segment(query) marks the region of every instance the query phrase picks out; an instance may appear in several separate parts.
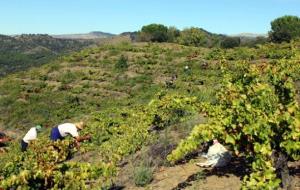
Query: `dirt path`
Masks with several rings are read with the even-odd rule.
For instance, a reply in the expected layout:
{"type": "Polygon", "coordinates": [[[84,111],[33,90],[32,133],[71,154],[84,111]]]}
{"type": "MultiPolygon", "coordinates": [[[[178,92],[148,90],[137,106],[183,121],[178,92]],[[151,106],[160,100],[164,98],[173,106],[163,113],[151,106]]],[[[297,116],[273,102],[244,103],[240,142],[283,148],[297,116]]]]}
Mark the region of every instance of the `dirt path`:
{"type": "Polygon", "coordinates": [[[218,190],[222,190],[226,189],[231,190],[236,190],[240,189],[240,178],[232,174],[228,174],[220,176],[212,174],[210,169],[205,169],[197,167],[195,164],[196,161],[204,161],[199,159],[192,162],[174,166],[172,167],[162,167],[157,170],[154,175],[154,179],[153,179],[152,183],[145,187],[137,187],[129,181],[123,185],[125,186],[118,188],[124,190],[179,190],[183,189],[190,190],[206,190],[211,189],[218,190]]]}
{"type": "MultiPolygon", "coordinates": [[[[247,171],[243,163],[239,160],[233,160],[232,163],[225,168],[216,169],[208,168],[200,168],[194,164],[197,162],[204,160],[202,159],[198,159],[191,162],[171,167],[162,167],[157,170],[154,174],[153,180],[150,184],[145,187],[136,187],[132,180],[128,178],[123,178],[121,183],[122,185],[118,187],[114,188],[114,190],[239,190],[241,187],[241,178],[245,175],[247,171]]],[[[299,162],[294,162],[292,168],[291,173],[293,177],[292,185],[295,190],[299,190],[300,188],[299,162]]],[[[122,176],[126,175],[126,171],[122,176]]]]}

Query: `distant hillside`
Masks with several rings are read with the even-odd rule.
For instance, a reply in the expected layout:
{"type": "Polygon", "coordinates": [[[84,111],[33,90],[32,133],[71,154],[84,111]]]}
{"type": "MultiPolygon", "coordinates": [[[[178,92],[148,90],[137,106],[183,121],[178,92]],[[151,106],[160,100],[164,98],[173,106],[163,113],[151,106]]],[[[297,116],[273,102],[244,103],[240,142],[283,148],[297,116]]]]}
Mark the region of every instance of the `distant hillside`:
{"type": "MultiPolygon", "coordinates": [[[[205,74],[197,64],[202,60],[201,55],[209,50],[203,49],[199,50],[194,47],[187,47],[176,44],[119,43],[117,44],[108,43],[92,48],[87,48],[79,52],[75,52],[69,55],[63,56],[60,60],[5,77],[0,80],[0,128],[2,123],[3,128],[21,128],[28,127],[36,123],[52,126],[60,122],[86,115],[88,116],[95,111],[99,111],[113,107],[116,105],[128,106],[131,102],[138,105],[147,104],[154,95],[160,91],[160,89],[165,89],[165,84],[173,75],[177,74],[179,83],[177,88],[184,88],[183,92],[193,89],[193,93],[208,93],[207,97],[212,97],[210,90],[204,92],[198,89],[199,80],[205,80],[206,77],[210,77],[211,73],[205,74]],[[196,53],[199,54],[199,58],[195,65],[189,64],[201,78],[196,80],[188,78],[191,76],[185,74],[183,69],[189,56],[196,53]],[[116,66],[123,55],[127,63],[127,68],[121,69],[116,66]],[[185,83],[196,84],[192,86],[186,85],[185,83]]],[[[208,84],[210,89],[214,88],[215,84],[208,84]]]]}
{"type": "Polygon", "coordinates": [[[136,32],[124,32],[119,35],[120,36],[129,36],[132,41],[136,41],[138,36],[138,32],[134,31],[136,32]]]}
{"type": "Polygon", "coordinates": [[[234,34],[229,36],[238,37],[246,37],[250,38],[263,37],[267,37],[268,35],[267,34],[263,34],[251,33],[242,33],[238,34],[234,34]]]}
{"type": "Polygon", "coordinates": [[[254,47],[255,45],[260,44],[264,44],[268,42],[268,35],[266,34],[247,33],[242,33],[238,34],[230,35],[230,37],[239,38],[240,40],[240,46],[254,47]]]}
{"type": "Polygon", "coordinates": [[[93,32],[92,32],[84,34],[66,34],[56,35],[52,35],[52,37],[60,39],[83,39],[87,40],[88,38],[88,40],[93,39],[98,39],[107,38],[115,36],[114,34],[108,33],[97,31],[93,32]]]}
{"type": "Polygon", "coordinates": [[[95,42],[85,40],[81,40],[57,39],[45,34],[22,34],[24,35],[12,36],[0,35],[0,77],[8,74],[14,72],[26,69],[35,66],[41,65],[58,56],[62,54],[71,52],[79,50],[90,45],[95,42]]]}

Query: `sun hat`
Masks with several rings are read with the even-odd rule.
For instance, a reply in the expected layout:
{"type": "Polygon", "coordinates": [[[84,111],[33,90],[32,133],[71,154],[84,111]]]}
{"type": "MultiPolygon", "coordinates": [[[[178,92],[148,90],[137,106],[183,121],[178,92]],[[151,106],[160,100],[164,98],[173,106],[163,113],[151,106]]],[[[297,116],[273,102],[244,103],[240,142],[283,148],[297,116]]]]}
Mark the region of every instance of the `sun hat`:
{"type": "Polygon", "coordinates": [[[84,127],[84,122],[82,121],[75,123],[75,125],[78,129],[82,130],[84,127]]]}

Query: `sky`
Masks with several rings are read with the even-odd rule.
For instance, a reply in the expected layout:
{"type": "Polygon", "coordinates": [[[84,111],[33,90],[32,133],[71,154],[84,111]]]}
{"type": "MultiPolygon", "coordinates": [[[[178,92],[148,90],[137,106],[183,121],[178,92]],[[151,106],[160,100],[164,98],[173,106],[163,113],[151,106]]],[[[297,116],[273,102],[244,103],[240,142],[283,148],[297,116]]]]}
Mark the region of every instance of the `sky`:
{"type": "Polygon", "coordinates": [[[270,22],[276,18],[285,15],[291,15],[300,16],[300,0],[146,0],[42,0],[0,0],[0,34],[6,34],[10,35],[23,33],[64,34],[85,33],[93,31],[102,31],[117,34],[128,31],[137,31],[144,25],[154,23],[158,23],[183,29],[192,26],[202,28],[211,32],[223,34],[255,33],[260,34],[266,34],[270,29],[270,22]]]}

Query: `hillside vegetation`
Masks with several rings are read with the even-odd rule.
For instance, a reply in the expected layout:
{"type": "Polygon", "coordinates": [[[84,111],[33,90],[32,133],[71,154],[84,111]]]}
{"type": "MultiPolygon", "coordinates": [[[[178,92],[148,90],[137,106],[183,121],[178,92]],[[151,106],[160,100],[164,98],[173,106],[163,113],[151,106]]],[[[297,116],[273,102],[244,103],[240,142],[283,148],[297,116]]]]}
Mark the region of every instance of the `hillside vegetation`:
{"type": "Polygon", "coordinates": [[[94,43],[90,41],[83,41],[60,39],[56,39],[48,35],[35,35],[23,35],[11,37],[11,36],[0,35],[0,77],[4,76],[12,72],[21,71],[34,66],[39,66],[48,62],[56,58],[60,55],[74,51],[77,51],[94,43]]]}
{"type": "Polygon", "coordinates": [[[175,43],[188,46],[202,47],[213,48],[211,47],[219,48],[217,47],[224,48],[232,48],[241,46],[248,47],[253,47],[258,44],[264,44],[269,40],[264,36],[245,37],[243,36],[231,36],[209,32],[201,28],[193,27],[187,28],[180,30],[173,26],[169,27],[165,26],[161,24],[150,24],[142,27],[140,31],[130,34],[132,39],[137,41],[144,42],[166,42],[175,43]]]}
{"type": "Polygon", "coordinates": [[[58,122],[95,111],[100,110],[120,104],[125,106],[133,104],[147,103],[154,95],[162,89],[167,89],[166,82],[171,80],[171,78],[177,75],[176,83],[178,82],[175,90],[175,84],[170,86],[170,90],[177,91],[177,88],[183,88],[181,92],[196,94],[200,93],[196,89],[204,87],[209,89],[205,93],[204,99],[210,98],[211,93],[215,85],[215,80],[208,79],[207,77],[217,77],[216,71],[209,69],[206,62],[201,55],[209,50],[169,44],[142,44],[134,45],[127,43],[113,46],[109,45],[91,49],[87,49],[67,57],[63,57],[56,61],[42,67],[30,70],[30,71],[10,76],[1,81],[1,113],[4,117],[1,118],[3,124],[7,127],[27,127],[37,123],[52,125],[58,122]],[[185,65],[192,68],[194,73],[198,73],[201,78],[194,80],[195,75],[184,70],[185,65]],[[125,68],[119,68],[118,63],[122,56],[126,64],[125,68]],[[198,67],[199,62],[206,67],[203,71],[199,65],[198,67]],[[20,117],[26,113],[27,117],[20,117]],[[211,89],[206,85],[210,85],[211,89]]]}
{"type": "MultiPolygon", "coordinates": [[[[30,145],[30,151],[21,154],[17,142],[11,144],[9,148],[11,151],[1,156],[0,186],[4,188],[45,189],[95,189],[111,187],[117,179],[118,173],[128,156],[148,148],[147,156],[135,165],[133,176],[136,185],[144,186],[151,182],[151,176],[158,166],[170,166],[179,160],[186,159],[188,154],[198,149],[200,144],[213,138],[219,138],[221,142],[242,153],[237,155],[249,160],[248,167],[252,167],[253,174],[244,178],[243,188],[277,188],[281,182],[274,173],[276,169],[267,158],[272,148],[279,143],[270,145],[270,139],[254,135],[258,131],[248,131],[249,138],[255,143],[257,138],[260,144],[256,145],[267,151],[261,153],[258,147],[246,149],[253,151],[251,155],[243,154],[245,150],[240,147],[245,141],[239,135],[244,123],[240,125],[222,111],[228,109],[237,119],[240,112],[251,119],[259,117],[263,125],[268,125],[263,113],[267,113],[272,117],[273,127],[282,121],[290,132],[286,139],[279,142],[292,161],[299,159],[299,104],[300,56],[300,42],[259,45],[254,48],[239,47],[230,49],[192,47],[167,43],[123,43],[115,45],[105,45],[94,48],[90,48],[60,58],[45,65],[5,77],[0,82],[0,129],[17,129],[24,131],[38,123],[49,127],[40,137],[38,141],[30,145]],[[53,144],[47,140],[50,127],[65,121],[75,121],[83,118],[89,125],[81,132],[93,134],[92,140],[82,144],[80,150],[73,149],[71,139],[53,144]],[[250,92],[253,99],[245,99],[253,110],[253,116],[244,110],[240,99],[242,92],[250,92]],[[265,179],[264,184],[259,183],[254,179],[265,179]],[[186,138],[191,131],[191,135],[179,144],[180,139],[186,138]],[[256,92],[263,97],[262,99],[256,98],[256,92]],[[291,113],[283,118],[281,113],[291,113]],[[268,86],[271,82],[277,88],[268,86]],[[236,131],[230,127],[239,126],[236,131]],[[272,78],[271,70],[277,78],[272,78]],[[252,71],[252,67],[261,69],[252,71]],[[200,123],[207,123],[204,127],[200,123]],[[252,158],[259,158],[255,162],[252,158]],[[266,161],[263,165],[261,160],[266,161]]],[[[278,131],[270,130],[259,134],[273,133],[277,135],[278,131]]]]}

